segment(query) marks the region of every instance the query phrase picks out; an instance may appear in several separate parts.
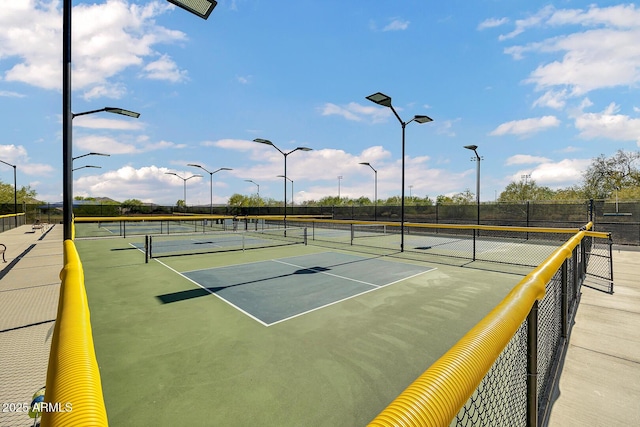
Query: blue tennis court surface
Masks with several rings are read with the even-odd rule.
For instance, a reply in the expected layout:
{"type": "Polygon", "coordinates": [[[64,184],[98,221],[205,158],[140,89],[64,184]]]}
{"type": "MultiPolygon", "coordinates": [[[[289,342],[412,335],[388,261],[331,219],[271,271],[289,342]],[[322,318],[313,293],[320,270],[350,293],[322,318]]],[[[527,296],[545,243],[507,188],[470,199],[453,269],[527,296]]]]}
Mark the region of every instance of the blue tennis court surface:
{"type": "Polygon", "coordinates": [[[391,261],[380,258],[366,258],[353,255],[333,252],[290,257],[238,265],[189,271],[181,273],[201,288],[174,294],[161,295],[157,297],[164,303],[175,302],[184,299],[213,294],[265,325],[268,326],[338,302],[416,276],[434,269],[430,267],[391,261]]]}

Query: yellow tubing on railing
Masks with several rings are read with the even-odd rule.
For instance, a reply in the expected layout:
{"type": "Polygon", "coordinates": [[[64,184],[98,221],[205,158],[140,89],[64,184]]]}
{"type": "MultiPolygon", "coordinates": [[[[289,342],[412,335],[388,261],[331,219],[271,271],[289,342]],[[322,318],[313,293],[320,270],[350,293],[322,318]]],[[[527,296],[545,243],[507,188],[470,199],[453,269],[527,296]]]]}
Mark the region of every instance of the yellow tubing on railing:
{"type": "Polygon", "coordinates": [[[545,294],[545,287],[582,239],[586,231],[580,231],[518,283],[514,289],[484,318],[405,390],[384,410],[371,422],[368,426],[439,427],[447,427],[476,389],[491,367],[528,315],[535,300],[541,300],[545,294]]]}
{"type": "Polygon", "coordinates": [[[45,410],[42,414],[41,427],[82,426],[108,426],[99,370],[96,360],[90,322],[90,316],[84,284],[84,274],[79,256],[72,240],[64,240],[64,266],[60,274],[62,280],[57,315],[52,342],[47,375],[45,397],[45,410]]]}

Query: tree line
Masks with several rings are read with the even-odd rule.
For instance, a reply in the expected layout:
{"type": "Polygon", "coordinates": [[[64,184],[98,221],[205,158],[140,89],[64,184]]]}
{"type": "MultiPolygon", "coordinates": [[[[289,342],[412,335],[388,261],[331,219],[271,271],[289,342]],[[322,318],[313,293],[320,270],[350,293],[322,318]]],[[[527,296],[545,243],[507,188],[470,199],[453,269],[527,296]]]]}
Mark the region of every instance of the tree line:
{"type": "MultiPolygon", "coordinates": [[[[640,200],[640,151],[629,151],[619,150],[613,155],[608,157],[604,155],[594,158],[583,174],[580,184],[555,190],[549,187],[538,185],[534,179],[509,183],[497,197],[496,201],[506,203],[519,203],[527,201],[549,201],[566,202],[592,199],[601,200],[640,200]]],[[[437,204],[475,204],[476,196],[471,190],[467,189],[451,196],[439,195],[432,199],[428,195],[424,197],[414,196],[405,197],[405,205],[426,206],[437,204]]],[[[300,206],[358,206],[373,205],[374,201],[366,197],[353,198],[328,196],[318,200],[303,201],[300,206]]],[[[229,198],[228,205],[240,207],[259,206],[273,206],[284,205],[281,200],[259,197],[255,194],[249,196],[235,193],[229,198]]],[[[38,200],[36,191],[29,186],[23,186],[16,189],[17,202],[29,204],[42,203],[38,200]]],[[[130,199],[120,202],[108,199],[87,197],[75,197],[75,200],[95,201],[104,204],[118,204],[124,207],[141,207],[144,203],[137,199],[130,199]]],[[[0,181],[0,204],[14,204],[14,185],[0,181]]],[[[397,206],[401,204],[401,196],[393,196],[378,200],[378,206],[397,206]]],[[[176,204],[178,208],[184,208],[184,200],[178,200],[176,204]]]]}

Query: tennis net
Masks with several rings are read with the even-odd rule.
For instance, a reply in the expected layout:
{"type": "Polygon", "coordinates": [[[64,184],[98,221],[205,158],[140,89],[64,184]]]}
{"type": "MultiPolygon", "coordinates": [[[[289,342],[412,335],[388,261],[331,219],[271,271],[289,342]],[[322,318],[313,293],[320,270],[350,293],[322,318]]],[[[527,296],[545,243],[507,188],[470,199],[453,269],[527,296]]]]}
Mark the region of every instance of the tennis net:
{"type": "Polygon", "coordinates": [[[147,258],[153,258],[194,254],[200,254],[216,252],[222,252],[290,245],[295,244],[307,244],[307,227],[301,227],[273,228],[261,230],[223,231],[216,232],[168,235],[149,235],[145,240],[145,245],[147,258]]]}

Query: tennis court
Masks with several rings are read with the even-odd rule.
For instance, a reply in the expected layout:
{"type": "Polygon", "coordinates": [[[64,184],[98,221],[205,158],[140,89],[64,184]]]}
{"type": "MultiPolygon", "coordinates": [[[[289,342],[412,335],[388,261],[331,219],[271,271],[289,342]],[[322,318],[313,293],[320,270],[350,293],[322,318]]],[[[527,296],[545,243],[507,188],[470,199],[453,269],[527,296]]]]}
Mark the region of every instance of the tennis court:
{"type": "Polygon", "coordinates": [[[414,259],[301,244],[155,258],[144,264],[144,236],[132,236],[122,239],[75,240],[83,262],[97,358],[100,368],[107,411],[111,425],[340,426],[366,425],[410,383],[492,309],[520,279],[529,268],[484,269],[481,264],[464,266],[414,259]]]}

